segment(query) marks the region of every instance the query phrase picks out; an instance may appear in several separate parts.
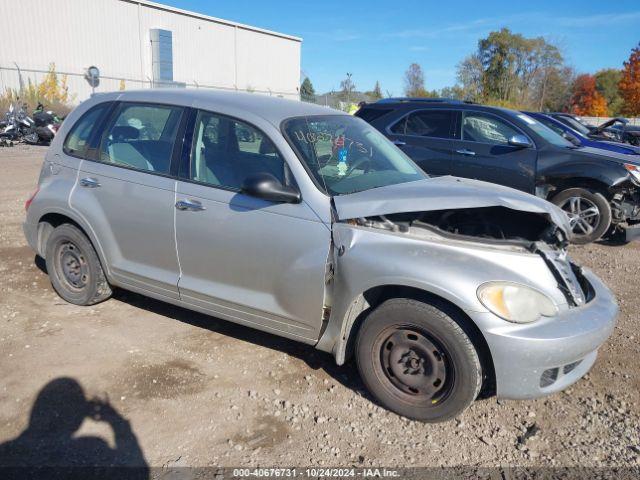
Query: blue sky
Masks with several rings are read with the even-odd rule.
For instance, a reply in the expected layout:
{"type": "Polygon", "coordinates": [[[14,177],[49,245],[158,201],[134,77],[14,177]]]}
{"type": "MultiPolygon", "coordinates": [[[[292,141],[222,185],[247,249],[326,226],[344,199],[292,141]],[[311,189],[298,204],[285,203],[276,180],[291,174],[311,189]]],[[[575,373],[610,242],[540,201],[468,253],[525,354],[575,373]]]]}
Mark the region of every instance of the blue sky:
{"type": "Polygon", "coordinates": [[[340,81],[350,71],[358,90],[369,90],[378,79],[383,90],[398,95],[402,93],[404,73],[410,63],[417,62],[424,68],[427,89],[437,89],[454,84],[457,63],[476,48],[478,39],[503,26],[526,36],[543,36],[560,47],[568,63],[581,73],[609,67],[620,68],[632,48],[640,43],[640,0],[580,1],[542,1],[530,2],[477,0],[431,1],[326,0],[317,2],[268,0],[264,1],[236,0],[218,1],[196,0],[156,0],[181,8],[302,37],[302,71],[311,78],[318,93],[339,88],[340,81]]]}

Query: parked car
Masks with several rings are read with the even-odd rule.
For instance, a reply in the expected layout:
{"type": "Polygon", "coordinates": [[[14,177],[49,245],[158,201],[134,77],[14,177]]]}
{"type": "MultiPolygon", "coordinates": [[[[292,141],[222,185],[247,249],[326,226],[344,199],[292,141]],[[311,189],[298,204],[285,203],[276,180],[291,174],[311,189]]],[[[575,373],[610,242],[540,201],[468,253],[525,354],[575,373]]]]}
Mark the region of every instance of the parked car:
{"type": "Polygon", "coordinates": [[[585,122],[579,117],[566,113],[548,113],[547,115],[573,128],[592,139],[616,142],[629,144],[640,148],[640,126],[630,126],[627,119],[619,117],[614,118],[598,126],[591,125],[585,122]]]}
{"type": "Polygon", "coordinates": [[[577,146],[591,147],[614,152],[631,155],[640,155],[640,147],[635,147],[631,145],[626,145],[619,142],[603,140],[599,140],[592,138],[587,134],[582,133],[566,124],[546,114],[538,112],[529,112],[525,111],[524,113],[537,120],[541,123],[573,143],[577,146]]]}
{"type": "Polygon", "coordinates": [[[366,120],[393,141],[427,173],[434,176],[451,175],[482,180],[515,188],[551,201],[562,208],[569,215],[576,243],[587,243],[597,240],[606,234],[617,235],[619,230],[627,241],[640,235],[640,227],[634,227],[640,220],[640,162],[631,156],[589,148],[578,148],[530,116],[516,111],[450,100],[424,99],[386,99],[363,107],[356,115],[366,120]]]}
{"type": "Polygon", "coordinates": [[[319,106],[251,94],[170,89],[93,95],[70,114],[46,154],[36,193],[27,201],[24,231],[30,246],[44,259],[53,287],[64,300],[82,306],[104,301],[118,287],[315,346],[333,355],[340,366],[354,353],[363,382],[382,405],[404,416],[425,421],[443,421],[461,413],[484,390],[503,398],[530,399],[562,390],[584,376],[595,362],[597,350],[613,330],[618,309],[610,290],[591,272],[570,262],[566,249],[571,230],[566,215],[554,205],[523,192],[472,180],[429,177],[388,140],[363,120],[319,106]],[[260,145],[257,153],[251,143],[246,151],[236,132],[247,129],[260,145]],[[157,134],[140,140],[139,129],[157,134]]]}

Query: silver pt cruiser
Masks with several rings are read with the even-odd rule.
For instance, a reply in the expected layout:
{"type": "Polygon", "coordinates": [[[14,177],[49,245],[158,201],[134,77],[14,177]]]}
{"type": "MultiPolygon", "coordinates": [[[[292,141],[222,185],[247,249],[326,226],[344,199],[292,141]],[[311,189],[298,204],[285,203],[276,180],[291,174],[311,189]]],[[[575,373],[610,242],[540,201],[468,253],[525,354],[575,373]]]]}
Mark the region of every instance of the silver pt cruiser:
{"type": "Polygon", "coordinates": [[[249,94],[179,90],[148,90],[94,95],[68,116],[46,155],[36,192],[28,201],[24,230],[30,246],[45,260],[53,288],[68,302],[85,306],[106,300],[115,286],[312,345],[333,355],[341,365],[353,354],[364,382],[380,404],[402,415],[425,421],[445,421],[465,410],[483,390],[503,398],[528,399],[559,391],[584,376],[594,363],[598,349],[614,328],[618,308],[610,291],[593,273],[572,263],[566,253],[569,224],[562,211],[542,199],[503,187],[452,177],[429,178],[386,138],[360,119],[319,106],[249,94]]]}

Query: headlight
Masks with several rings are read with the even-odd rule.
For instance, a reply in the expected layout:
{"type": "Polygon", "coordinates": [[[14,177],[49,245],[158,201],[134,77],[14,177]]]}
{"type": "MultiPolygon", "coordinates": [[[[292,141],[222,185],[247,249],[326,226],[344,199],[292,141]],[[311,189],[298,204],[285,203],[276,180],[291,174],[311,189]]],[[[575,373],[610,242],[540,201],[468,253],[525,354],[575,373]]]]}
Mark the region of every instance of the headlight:
{"type": "Polygon", "coordinates": [[[636,183],[640,183],[640,166],[635,165],[631,164],[624,164],[624,165],[626,169],[632,176],[636,183]]]}
{"type": "Polygon", "coordinates": [[[486,308],[496,315],[508,321],[516,323],[528,323],[536,321],[542,316],[551,317],[558,313],[558,309],[554,302],[545,295],[529,287],[515,283],[503,282],[490,282],[482,285],[478,288],[477,294],[480,301],[486,308]]]}

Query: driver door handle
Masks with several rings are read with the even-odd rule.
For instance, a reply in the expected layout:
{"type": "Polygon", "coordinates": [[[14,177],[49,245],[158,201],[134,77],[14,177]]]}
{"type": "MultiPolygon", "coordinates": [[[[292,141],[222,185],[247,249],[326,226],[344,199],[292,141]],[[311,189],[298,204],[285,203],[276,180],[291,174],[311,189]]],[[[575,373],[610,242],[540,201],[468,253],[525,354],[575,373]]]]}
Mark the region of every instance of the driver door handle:
{"type": "Polygon", "coordinates": [[[97,179],[89,177],[85,177],[87,178],[82,178],[80,181],[80,185],[87,188],[96,188],[101,186],[101,185],[97,179]]]}
{"type": "Polygon", "coordinates": [[[202,211],[207,209],[198,201],[194,200],[190,200],[180,200],[176,202],[175,206],[178,210],[185,211],[202,211]]]}
{"type": "Polygon", "coordinates": [[[460,150],[456,150],[456,153],[463,155],[470,156],[475,156],[476,154],[476,152],[471,150],[465,149],[458,149],[460,150]]]}
{"type": "Polygon", "coordinates": [[[406,145],[406,142],[399,140],[393,140],[393,144],[397,146],[402,146],[406,145]]]}

